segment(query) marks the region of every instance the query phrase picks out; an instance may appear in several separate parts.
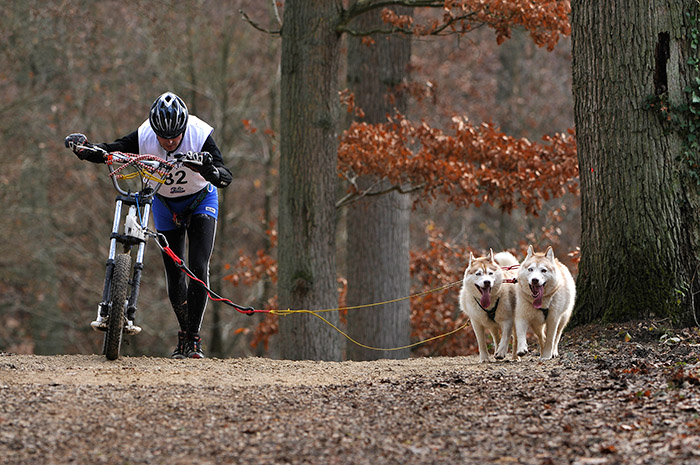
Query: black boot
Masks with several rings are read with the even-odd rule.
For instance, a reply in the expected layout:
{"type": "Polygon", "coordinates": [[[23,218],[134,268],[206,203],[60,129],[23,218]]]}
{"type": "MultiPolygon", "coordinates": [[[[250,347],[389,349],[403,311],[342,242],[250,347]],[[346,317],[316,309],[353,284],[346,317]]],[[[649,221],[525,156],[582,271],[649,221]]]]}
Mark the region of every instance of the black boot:
{"type": "Polygon", "coordinates": [[[178,343],[176,349],[172,352],[171,358],[176,359],[182,359],[186,358],[186,353],[185,349],[186,343],[186,333],[183,331],[178,331],[178,343]]]}
{"type": "Polygon", "coordinates": [[[199,359],[206,358],[202,350],[202,344],[201,339],[198,334],[187,334],[187,341],[185,345],[185,357],[199,359]]]}

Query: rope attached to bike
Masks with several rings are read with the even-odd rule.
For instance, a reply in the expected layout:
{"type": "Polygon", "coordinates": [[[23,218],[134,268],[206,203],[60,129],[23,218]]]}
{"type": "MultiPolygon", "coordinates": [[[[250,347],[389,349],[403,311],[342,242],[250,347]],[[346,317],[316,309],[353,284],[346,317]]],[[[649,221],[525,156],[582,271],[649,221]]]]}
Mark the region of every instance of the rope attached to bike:
{"type": "Polygon", "coordinates": [[[181,269],[190,279],[200,284],[205,289],[212,300],[223,303],[232,307],[239,312],[249,315],[256,313],[270,313],[270,310],[257,310],[252,307],[247,307],[239,305],[230,300],[219,295],[210,289],[208,285],[202,280],[195,276],[193,272],[186,266],[181,258],[177,256],[169,246],[165,237],[159,233],[153,233],[149,231],[148,234],[155,237],[155,242],[162,252],[169,256],[173,261],[177,267],[181,269]],[[164,241],[165,245],[161,244],[160,240],[164,241]]]}
{"type": "Polygon", "coordinates": [[[181,258],[177,256],[169,246],[165,237],[161,234],[147,230],[148,235],[155,238],[155,242],[162,252],[172,259],[176,266],[182,270],[190,279],[198,283],[205,289],[212,300],[223,303],[232,307],[240,313],[251,315],[258,313],[274,314],[280,316],[285,316],[293,314],[310,314],[320,319],[351,342],[365,349],[380,351],[394,351],[412,348],[456,333],[470,325],[469,320],[459,327],[449,332],[404,346],[389,348],[379,348],[363,344],[355,340],[319,313],[366,308],[388,304],[418,297],[450,288],[459,285],[462,281],[457,281],[437,288],[404,297],[376,303],[355,306],[314,310],[300,309],[296,310],[288,309],[256,309],[252,307],[245,307],[219,295],[210,289],[206,283],[194,275],[192,271],[188,269],[181,258]]]}

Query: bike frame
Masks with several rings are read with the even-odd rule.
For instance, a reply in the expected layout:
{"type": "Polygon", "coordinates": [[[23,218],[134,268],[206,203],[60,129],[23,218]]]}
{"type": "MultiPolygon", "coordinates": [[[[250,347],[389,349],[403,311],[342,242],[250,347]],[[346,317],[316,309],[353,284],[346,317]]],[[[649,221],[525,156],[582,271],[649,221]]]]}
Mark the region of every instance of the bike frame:
{"type": "Polygon", "coordinates": [[[137,308],[138,298],[146,244],[146,236],[136,231],[126,225],[136,221],[142,229],[147,229],[153,196],[145,197],[131,194],[116,196],[113,223],[110,239],[108,258],[106,264],[106,273],[102,301],[98,307],[98,312],[104,316],[109,310],[103,311],[104,306],[111,302],[110,296],[111,280],[118,243],[122,245],[124,253],[130,253],[133,246],[138,244],[138,248],[131,283],[131,292],[128,303],[127,316],[131,321],[137,308]],[[124,230],[133,232],[119,233],[121,224],[123,205],[129,206],[129,211],[124,220],[124,230]],[[142,209],[143,220],[139,224],[137,211],[142,209]]]}
{"type": "Polygon", "coordinates": [[[114,168],[115,163],[129,164],[132,158],[127,155],[116,152],[110,154],[103,150],[114,187],[118,194],[115,199],[115,204],[112,228],[102,296],[102,300],[98,305],[97,315],[98,319],[107,317],[111,311],[112,299],[111,292],[115,263],[115,257],[118,252],[118,243],[123,247],[123,253],[131,254],[133,246],[138,246],[130,282],[131,288],[127,303],[126,316],[127,320],[133,321],[137,305],[143,268],[149,218],[154,197],[162,185],[162,178],[173,169],[175,165],[155,157],[137,162],[143,166],[161,170],[160,178],[150,177],[157,182],[153,183],[148,182],[145,177],[141,178],[142,188],[137,192],[131,192],[124,189],[119,183],[118,169],[114,168]],[[126,205],[128,212],[124,216],[123,211],[126,205]]]}

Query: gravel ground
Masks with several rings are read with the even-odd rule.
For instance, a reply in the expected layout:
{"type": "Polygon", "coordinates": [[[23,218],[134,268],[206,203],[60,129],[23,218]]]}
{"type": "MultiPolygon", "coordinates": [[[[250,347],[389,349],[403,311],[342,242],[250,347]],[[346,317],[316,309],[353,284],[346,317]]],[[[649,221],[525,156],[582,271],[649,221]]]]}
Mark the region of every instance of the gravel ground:
{"type": "Polygon", "coordinates": [[[3,464],[211,464],[234,463],[277,464],[638,464],[700,464],[700,336],[697,329],[677,331],[663,330],[658,323],[639,322],[624,326],[588,326],[565,333],[559,359],[543,362],[531,355],[518,362],[479,364],[476,356],[354,362],[295,362],[259,358],[187,360],[127,356],[111,363],[98,355],[43,356],[0,354],[0,455],[3,464]]]}

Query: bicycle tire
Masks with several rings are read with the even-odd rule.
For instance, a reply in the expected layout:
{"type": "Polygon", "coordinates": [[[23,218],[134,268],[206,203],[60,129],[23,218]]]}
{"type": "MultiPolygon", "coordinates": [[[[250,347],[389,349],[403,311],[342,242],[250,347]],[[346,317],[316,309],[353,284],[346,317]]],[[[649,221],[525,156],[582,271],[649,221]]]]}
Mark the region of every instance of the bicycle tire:
{"type": "Polygon", "coordinates": [[[129,277],[131,266],[131,254],[123,253],[115,255],[114,268],[112,276],[110,293],[111,303],[108,320],[107,328],[104,341],[104,354],[108,360],[115,360],[119,357],[125,321],[125,311],[127,302],[129,277]]]}

